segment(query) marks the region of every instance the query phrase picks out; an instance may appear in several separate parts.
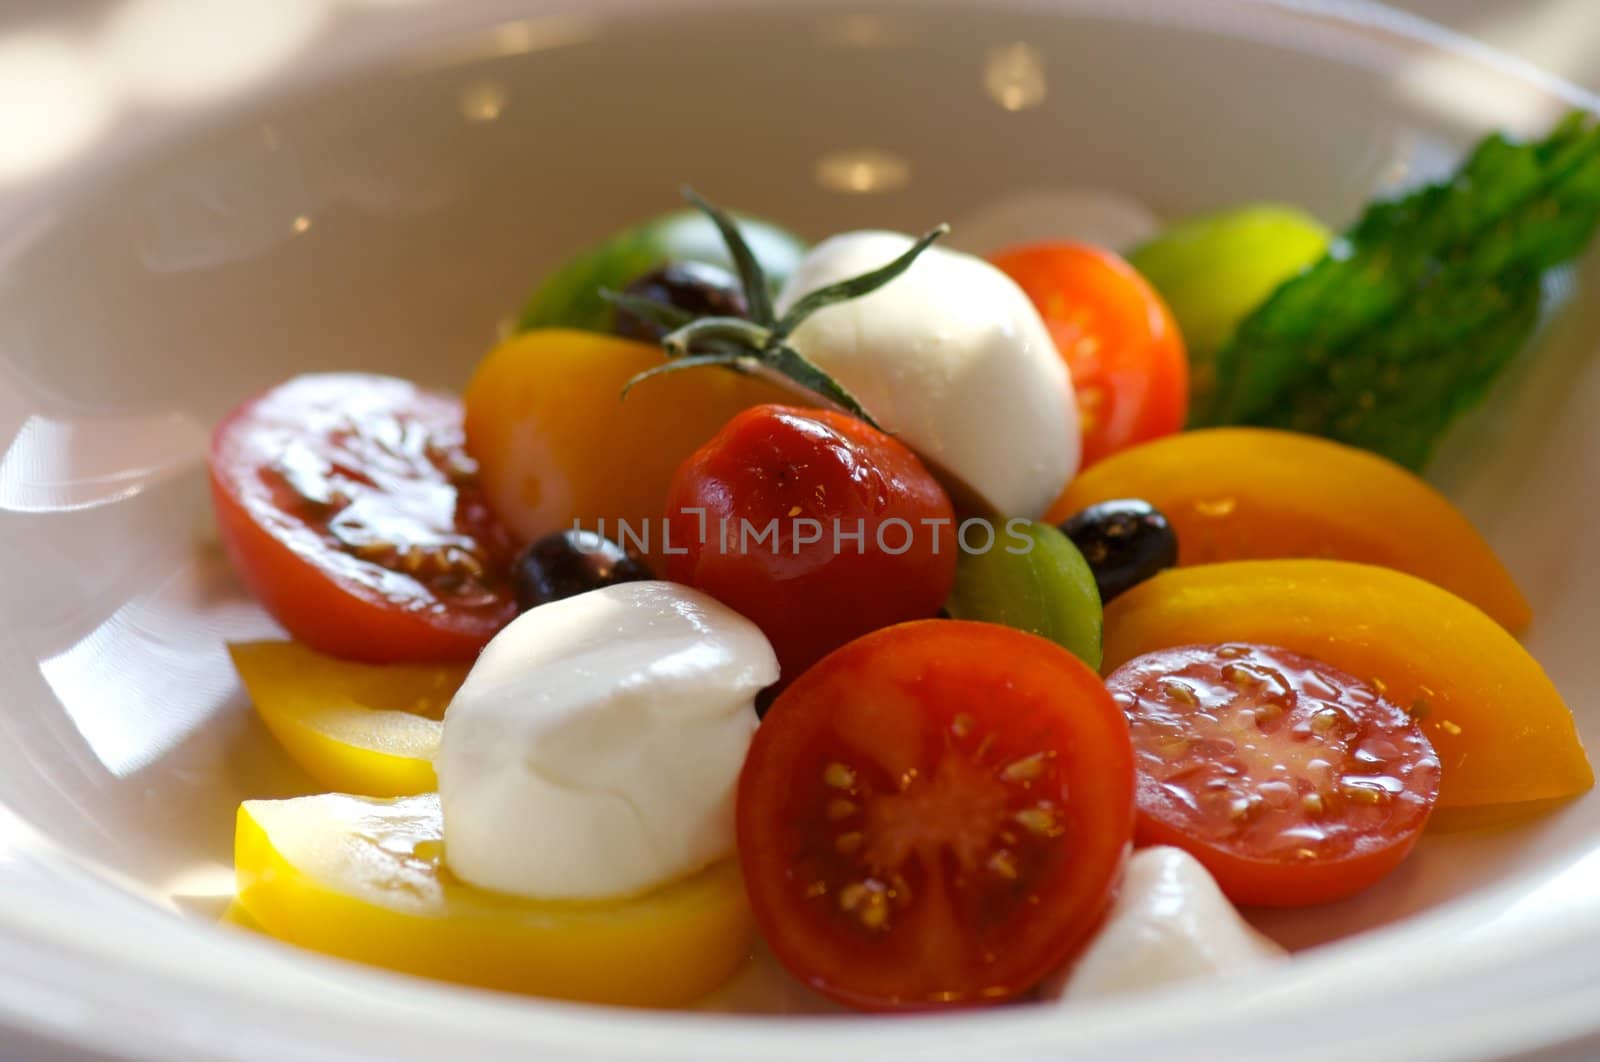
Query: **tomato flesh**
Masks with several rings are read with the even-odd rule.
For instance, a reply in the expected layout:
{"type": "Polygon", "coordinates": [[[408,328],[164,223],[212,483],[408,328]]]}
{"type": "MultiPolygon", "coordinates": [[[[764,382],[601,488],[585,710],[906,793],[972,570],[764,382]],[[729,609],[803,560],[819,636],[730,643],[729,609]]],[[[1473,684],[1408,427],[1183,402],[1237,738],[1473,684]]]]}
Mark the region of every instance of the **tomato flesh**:
{"type": "Polygon", "coordinates": [[[992,1002],[1017,996],[1061,964],[1094,928],[1110,897],[1132,836],[1134,807],[1132,751],[1122,717],[1095,673],[1064,649],[1035,635],[991,624],[933,620],[903,624],[865,636],[825,658],[778,697],[758,731],[741,776],[737,812],[740,856],[756,916],[774,953],[798,978],[835,999],[864,1009],[916,1009],[992,1002]]]}
{"type": "Polygon", "coordinates": [[[475,466],[464,450],[460,401],[393,378],[352,374],[300,376],[242,405],[217,428],[211,450],[211,484],[222,537],[234,565],[257,599],[297,640],[330,655],[371,662],[468,660],[517,612],[507,577],[514,544],[490,511],[475,483],[475,466]]]}
{"type": "Polygon", "coordinates": [[[1437,798],[1441,764],[1417,722],[1372,686],[1330,665],[1281,648],[1230,643],[1162,650],[1128,661],[1106,683],[1128,717],[1139,770],[1139,843],[1182,846],[1207,866],[1231,900],[1248,904],[1292,906],[1336,900],[1365,888],[1393,870],[1416,843],[1437,798]]]}
{"type": "Polygon", "coordinates": [[[1083,467],[1137,443],[1178,431],[1186,420],[1188,400],[1188,359],[1180,330],[1162,298],[1131,265],[1112,252],[1086,244],[1063,242],[1012,248],[993,257],[992,262],[1021,286],[1039,311],[1072,376],[1083,433],[1083,467]]]}

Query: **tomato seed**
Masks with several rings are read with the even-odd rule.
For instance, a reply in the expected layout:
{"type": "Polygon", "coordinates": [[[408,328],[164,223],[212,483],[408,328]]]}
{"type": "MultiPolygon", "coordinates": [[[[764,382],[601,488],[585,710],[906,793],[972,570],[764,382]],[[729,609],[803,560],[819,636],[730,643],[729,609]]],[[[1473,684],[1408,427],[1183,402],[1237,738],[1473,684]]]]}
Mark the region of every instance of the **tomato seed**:
{"type": "Polygon", "coordinates": [[[1192,687],[1185,683],[1174,680],[1164,680],[1159,684],[1167,699],[1191,707],[1197,705],[1198,701],[1195,691],[1192,687]]]}
{"type": "Polygon", "coordinates": [[[1054,809],[1047,805],[1042,804],[1031,808],[1027,808],[1017,812],[1013,817],[1023,828],[1036,835],[1043,836],[1057,836],[1061,831],[1054,809]]]}
{"type": "Polygon", "coordinates": [[[831,762],[825,767],[822,777],[823,783],[831,788],[847,790],[852,789],[855,784],[855,772],[841,763],[831,762]]]}
{"type": "Polygon", "coordinates": [[[1040,777],[1044,769],[1045,753],[1039,752],[1008,764],[1001,772],[1002,779],[1010,782],[1031,781],[1040,777]]]}
{"type": "Polygon", "coordinates": [[[839,905],[841,909],[848,912],[856,910],[867,897],[869,892],[867,885],[862,882],[852,882],[839,892],[839,905]]]}
{"type": "Polygon", "coordinates": [[[1341,785],[1341,789],[1344,795],[1357,802],[1372,805],[1380,804],[1386,801],[1390,794],[1383,788],[1347,782],[1341,785]]]}

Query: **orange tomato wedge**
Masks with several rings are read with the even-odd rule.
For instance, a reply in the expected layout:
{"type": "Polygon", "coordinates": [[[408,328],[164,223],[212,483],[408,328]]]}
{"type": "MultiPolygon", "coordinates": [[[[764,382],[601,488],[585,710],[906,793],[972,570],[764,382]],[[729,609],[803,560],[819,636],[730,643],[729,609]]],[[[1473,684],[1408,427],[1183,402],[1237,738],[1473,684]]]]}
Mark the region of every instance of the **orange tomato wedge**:
{"type": "Polygon", "coordinates": [[[1591,789],[1594,777],[1569,709],[1536,660],[1502,627],[1473,605],[1417,577],[1377,566],[1329,560],[1270,560],[1232,562],[1169,570],[1113,600],[1105,615],[1105,671],[1156,648],[1235,641],[1276,645],[1319,659],[1374,683],[1394,702],[1412,709],[1442,759],[1439,809],[1554,801],[1591,789]]]}
{"type": "Polygon", "coordinates": [[[1512,633],[1523,631],[1531,620],[1531,610],[1512,577],[1477,530],[1443,495],[1406,469],[1372,453],[1308,435],[1266,429],[1224,428],[1185,433],[1155,441],[1115,454],[1074,479],[1045,519],[1056,523],[1093,504],[1116,498],[1142,498],[1164,512],[1178,534],[1181,566],[1236,560],[1307,557],[1356,561],[1398,569],[1434,583],[1475,604],[1512,633]]]}
{"type": "MultiPolygon", "coordinates": [[[[623,400],[620,392],[632,377],[665,363],[660,347],[611,336],[563,329],[536,329],[506,340],[481,361],[465,391],[467,447],[479,464],[481,484],[497,516],[525,541],[579,524],[617,537],[617,521],[628,521],[638,534],[648,524],[657,535],[670,480],[680,463],[742,410],[765,402],[793,400],[789,392],[756,377],[709,370],[670,374],[641,383],[623,400]]],[[[661,544],[653,539],[647,551],[659,559],[661,544]]]]}

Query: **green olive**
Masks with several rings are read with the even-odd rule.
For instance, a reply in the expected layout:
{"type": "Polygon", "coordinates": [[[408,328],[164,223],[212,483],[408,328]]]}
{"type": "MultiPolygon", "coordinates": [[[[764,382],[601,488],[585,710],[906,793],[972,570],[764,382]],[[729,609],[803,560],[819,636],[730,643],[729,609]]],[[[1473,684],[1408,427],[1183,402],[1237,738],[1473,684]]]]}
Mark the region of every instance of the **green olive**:
{"type": "MultiPolygon", "coordinates": [[[[601,289],[621,291],[643,274],[671,262],[698,262],[731,270],[733,266],[726,246],[714,224],[701,211],[689,209],[666,214],[616,234],[570,258],[546,278],[527,303],[518,324],[519,331],[550,326],[610,333],[615,321],[614,308],[601,296],[601,289]]],[[[783,228],[750,216],[738,215],[739,228],[774,288],[780,286],[806,251],[806,243],[783,228]]]]}
{"type": "Polygon", "coordinates": [[[1131,254],[1130,261],[1162,295],[1177,320],[1191,358],[1193,391],[1202,396],[1209,391],[1215,355],[1233,334],[1239,322],[1283,282],[1322,257],[1328,247],[1330,233],[1320,222],[1296,208],[1273,204],[1260,204],[1199,216],[1175,224],[1131,254]]]}
{"type": "Polygon", "coordinates": [[[953,618],[997,623],[1037,634],[1065,647],[1094,669],[1100,668],[1102,649],[1102,605],[1093,571],[1078,549],[1061,531],[1051,525],[1015,520],[997,533],[993,548],[983,552],[963,553],[958,561],[955,586],[945,609],[953,618]]]}

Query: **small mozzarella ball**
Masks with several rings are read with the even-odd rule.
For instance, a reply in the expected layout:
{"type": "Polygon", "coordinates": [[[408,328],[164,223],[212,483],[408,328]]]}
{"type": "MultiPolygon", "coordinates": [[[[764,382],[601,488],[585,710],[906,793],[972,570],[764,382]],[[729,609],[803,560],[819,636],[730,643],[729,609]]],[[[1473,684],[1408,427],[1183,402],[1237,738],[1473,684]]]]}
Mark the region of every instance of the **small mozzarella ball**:
{"type": "MultiPolygon", "coordinates": [[[[1078,414],[1070,377],[1043,322],[1027,295],[1007,276],[980,258],[935,247],[925,250],[906,272],[873,293],[824,308],[803,322],[790,339],[795,348],[840,381],[885,428],[999,514],[1036,518],[1055,500],[1077,469],[1081,447],[1078,414]]],[[[806,255],[778,296],[781,313],[808,292],[885,265],[910,247],[910,237],[890,232],[866,231],[841,234],[821,242],[806,255]]]]}
{"type": "Polygon", "coordinates": [[[1069,1001],[1149,990],[1167,984],[1246,970],[1284,959],[1288,952],[1246,923],[1202,865],[1189,854],[1177,848],[1161,846],[1138,850],[1130,859],[1120,893],[1102,929],[1078,959],[1044,986],[1041,995],[1069,1001]]]}
{"type": "Polygon", "coordinates": [[[485,649],[446,712],[436,766],[444,820],[446,864],[457,877],[476,887],[536,899],[589,899],[637,894],[700,869],[734,852],[734,798],[737,779],[757,721],[753,697],[779,677],[776,656],[758,627],[699,591],[666,582],[642,581],[615,585],[537,607],[508,625],[485,649]]]}

